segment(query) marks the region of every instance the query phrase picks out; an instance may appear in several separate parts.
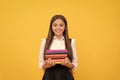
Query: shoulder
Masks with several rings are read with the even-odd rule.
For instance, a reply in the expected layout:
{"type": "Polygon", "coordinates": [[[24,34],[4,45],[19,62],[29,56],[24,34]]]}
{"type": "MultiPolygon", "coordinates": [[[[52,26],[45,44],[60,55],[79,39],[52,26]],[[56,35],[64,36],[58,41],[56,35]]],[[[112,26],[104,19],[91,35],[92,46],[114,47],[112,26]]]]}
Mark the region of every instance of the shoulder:
{"type": "Polygon", "coordinates": [[[76,39],[74,38],[69,38],[71,39],[71,43],[75,43],[76,41],[76,39]]]}
{"type": "Polygon", "coordinates": [[[75,45],[76,43],[76,39],[74,38],[70,38],[71,45],[75,45]]]}
{"type": "Polygon", "coordinates": [[[46,41],[46,38],[41,38],[41,41],[46,41]]]}
{"type": "Polygon", "coordinates": [[[41,43],[45,43],[46,42],[46,38],[41,38],[41,43]]]}

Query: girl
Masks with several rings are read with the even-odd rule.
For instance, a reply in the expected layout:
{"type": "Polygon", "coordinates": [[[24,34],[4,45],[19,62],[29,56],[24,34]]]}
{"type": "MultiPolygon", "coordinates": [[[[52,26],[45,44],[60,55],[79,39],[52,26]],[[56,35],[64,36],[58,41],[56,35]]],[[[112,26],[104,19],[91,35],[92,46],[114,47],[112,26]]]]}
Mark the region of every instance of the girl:
{"type": "Polygon", "coordinates": [[[68,33],[68,28],[66,18],[62,15],[56,15],[52,17],[50,24],[48,35],[46,39],[42,39],[40,50],[39,63],[40,70],[41,69],[45,70],[44,76],[43,76],[42,80],[74,80],[74,77],[72,71],[73,69],[77,68],[77,59],[76,48],[75,39],[70,39],[68,33]],[[63,62],[60,64],[55,64],[55,62],[50,58],[47,60],[45,60],[45,51],[48,50],[55,50],[57,49],[62,50],[66,50],[68,51],[67,58],[65,58],[63,62]]]}

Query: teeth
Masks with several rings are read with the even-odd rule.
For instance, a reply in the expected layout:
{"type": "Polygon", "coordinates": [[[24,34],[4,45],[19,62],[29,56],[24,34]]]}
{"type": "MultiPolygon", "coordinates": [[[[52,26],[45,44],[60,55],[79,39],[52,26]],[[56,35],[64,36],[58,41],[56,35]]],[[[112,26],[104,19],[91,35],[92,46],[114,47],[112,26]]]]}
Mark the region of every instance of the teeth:
{"type": "Polygon", "coordinates": [[[59,33],[60,32],[62,31],[57,30],[59,31],[55,31],[59,33]]]}
{"type": "Polygon", "coordinates": [[[60,31],[57,31],[57,33],[60,33],[60,31]]]}

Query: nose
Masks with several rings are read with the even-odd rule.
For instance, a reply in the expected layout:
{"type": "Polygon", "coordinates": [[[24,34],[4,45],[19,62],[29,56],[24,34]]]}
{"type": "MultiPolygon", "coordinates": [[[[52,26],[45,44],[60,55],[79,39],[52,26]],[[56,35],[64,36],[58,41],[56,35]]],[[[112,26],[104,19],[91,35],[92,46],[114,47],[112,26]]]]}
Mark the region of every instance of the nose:
{"type": "Polygon", "coordinates": [[[59,24],[57,27],[56,25],[56,28],[60,28],[59,24]]]}

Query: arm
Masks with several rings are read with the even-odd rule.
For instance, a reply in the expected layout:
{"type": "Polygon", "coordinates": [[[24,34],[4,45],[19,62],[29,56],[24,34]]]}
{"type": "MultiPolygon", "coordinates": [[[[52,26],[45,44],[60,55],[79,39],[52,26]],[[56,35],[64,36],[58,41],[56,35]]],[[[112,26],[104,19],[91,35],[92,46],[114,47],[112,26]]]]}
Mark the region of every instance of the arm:
{"type": "Polygon", "coordinates": [[[46,69],[51,67],[55,65],[54,61],[53,63],[51,59],[46,60],[45,62],[44,59],[44,49],[46,41],[46,39],[42,39],[40,49],[39,59],[39,63],[37,64],[39,64],[39,68],[42,69],[46,69]]]}
{"type": "Polygon", "coordinates": [[[73,54],[73,59],[72,64],[74,65],[74,69],[76,69],[78,66],[78,60],[76,48],[76,40],[74,39],[72,39],[71,46],[72,46],[73,54]]]}
{"type": "Polygon", "coordinates": [[[78,64],[77,62],[78,60],[76,50],[76,46],[75,39],[72,39],[71,45],[73,52],[73,61],[71,63],[70,61],[67,57],[64,62],[61,64],[69,68],[73,69],[77,68],[78,64]]]}
{"type": "Polygon", "coordinates": [[[41,69],[43,69],[43,67],[42,67],[44,63],[44,49],[46,41],[46,39],[42,39],[41,42],[40,49],[39,58],[39,62],[38,62],[40,70],[41,69]]]}

